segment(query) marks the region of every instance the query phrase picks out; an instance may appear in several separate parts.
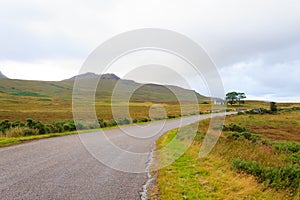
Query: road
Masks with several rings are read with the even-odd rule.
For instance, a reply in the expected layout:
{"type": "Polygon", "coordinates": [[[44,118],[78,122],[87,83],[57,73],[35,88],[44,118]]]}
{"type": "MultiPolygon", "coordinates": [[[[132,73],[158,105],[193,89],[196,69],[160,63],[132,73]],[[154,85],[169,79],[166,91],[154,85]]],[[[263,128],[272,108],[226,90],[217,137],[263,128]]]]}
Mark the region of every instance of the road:
{"type": "MultiPolygon", "coordinates": [[[[0,199],[140,199],[140,193],[144,184],[148,179],[146,171],[149,155],[157,138],[167,131],[178,127],[180,119],[165,121],[164,127],[162,122],[158,121],[149,125],[129,126],[122,127],[123,131],[119,128],[107,130],[101,133],[97,132],[39,140],[0,149],[0,199]],[[131,159],[130,155],[123,153],[116,154],[110,145],[106,143],[101,143],[104,135],[118,147],[127,151],[145,154],[137,160],[131,159]],[[140,168],[144,168],[144,173],[127,173],[140,168]],[[132,134],[131,136],[124,134],[124,132],[132,134]],[[114,169],[119,169],[127,172],[118,171],[114,169]],[[136,138],[137,135],[145,138],[136,138]],[[158,132],[154,136],[153,132],[158,132]]],[[[211,117],[206,115],[182,118],[182,125],[186,125],[202,119],[211,117]]]]}

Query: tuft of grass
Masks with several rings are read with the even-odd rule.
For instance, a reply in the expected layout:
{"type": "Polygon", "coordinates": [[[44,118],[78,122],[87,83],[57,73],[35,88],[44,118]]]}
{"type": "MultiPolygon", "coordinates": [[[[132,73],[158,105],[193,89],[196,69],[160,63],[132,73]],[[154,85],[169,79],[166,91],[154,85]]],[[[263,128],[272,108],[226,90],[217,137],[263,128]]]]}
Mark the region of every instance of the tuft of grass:
{"type": "Polygon", "coordinates": [[[6,137],[11,138],[15,138],[24,136],[37,135],[39,134],[39,130],[35,129],[33,129],[26,127],[15,127],[10,129],[5,132],[6,137]]]}

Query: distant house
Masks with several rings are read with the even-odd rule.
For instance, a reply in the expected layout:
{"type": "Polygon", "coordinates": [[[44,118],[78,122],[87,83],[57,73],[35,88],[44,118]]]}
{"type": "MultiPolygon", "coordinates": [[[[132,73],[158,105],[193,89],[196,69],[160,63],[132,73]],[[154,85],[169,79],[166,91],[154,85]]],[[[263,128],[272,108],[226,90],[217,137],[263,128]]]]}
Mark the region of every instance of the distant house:
{"type": "Polygon", "coordinates": [[[227,102],[225,100],[221,99],[215,99],[214,101],[214,105],[226,105],[227,102]]]}

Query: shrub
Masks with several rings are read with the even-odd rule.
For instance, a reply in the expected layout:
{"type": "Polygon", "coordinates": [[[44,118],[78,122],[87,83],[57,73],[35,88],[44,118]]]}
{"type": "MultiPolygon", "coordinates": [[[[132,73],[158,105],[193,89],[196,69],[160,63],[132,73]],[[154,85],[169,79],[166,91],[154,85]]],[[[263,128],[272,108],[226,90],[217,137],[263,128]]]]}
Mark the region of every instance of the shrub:
{"type": "Polygon", "coordinates": [[[223,125],[225,126],[223,126],[223,131],[229,131],[241,133],[242,132],[246,132],[247,130],[246,128],[232,123],[228,126],[223,125]]]}
{"type": "Polygon", "coordinates": [[[173,119],[177,117],[174,115],[168,115],[168,119],[173,119]]]}
{"type": "Polygon", "coordinates": [[[64,124],[63,126],[63,130],[66,131],[70,131],[71,128],[70,127],[68,124],[64,124]]]}
{"type": "Polygon", "coordinates": [[[12,123],[11,126],[11,127],[15,128],[13,127],[23,127],[26,125],[22,122],[20,121],[16,121],[12,123]]]}
{"type": "Polygon", "coordinates": [[[62,122],[54,122],[49,126],[48,126],[51,130],[52,133],[58,133],[63,131],[63,127],[64,123],[62,122]]]}
{"type": "Polygon", "coordinates": [[[107,127],[107,122],[102,119],[98,119],[98,122],[101,128],[103,128],[107,127]]]}
{"type": "Polygon", "coordinates": [[[46,134],[47,132],[47,130],[46,125],[40,122],[35,122],[37,123],[33,126],[28,128],[37,129],[39,132],[39,134],[46,134]]]}
{"type": "Polygon", "coordinates": [[[72,120],[70,120],[65,123],[70,127],[70,131],[75,131],[76,129],[75,122],[72,120]]]}
{"type": "Polygon", "coordinates": [[[135,120],[134,118],[132,122],[135,123],[147,122],[151,121],[151,119],[145,118],[136,118],[135,120]]]}
{"type": "Polygon", "coordinates": [[[275,142],[277,143],[273,143],[273,146],[277,149],[281,151],[284,151],[288,153],[296,153],[300,152],[300,143],[296,142],[275,142]]]}
{"type": "Polygon", "coordinates": [[[292,110],[295,111],[299,111],[300,109],[300,107],[293,107],[292,110]]]}
{"type": "Polygon", "coordinates": [[[84,124],[84,128],[85,127],[84,129],[93,129],[99,128],[99,123],[97,122],[92,122],[84,124]]]}
{"type": "Polygon", "coordinates": [[[275,102],[271,102],[270,105],[270,111],[273,112],[277,112],[278,111],[277,106],[275,102]]]}
{"type": "Polygon", "coordinates": [[[238,158],[232,161],[232,168],[240,172],[244,172],[255,176],[259,182],[263,182],[264,183],[268,186],[280,189],[291,189],[291,191],[295,192],[297,191],[299,187],[300,175],[300,167],[297,165],[291,165],[282,167],[274,168],[267,168],[260,166],[257,162],[253,161],[246,162],[238,158]]]}
{"type": "Polygon", "coordinates": [[[118,125],[123,125],[132,123],[131,122],[131,120],[127,118],[120,118],[122,119],[117,119],[116,121],[118,125]]]}
{"type": "Polygon", "coordinates": [[[6,130],[10,129],[11,125],[12,124],[8,121],[10,120],[5,119],[5,120],[0,121],[0,130],[4,135],[6,131],[6,130]]]}
{"type": "Polygon", "coordinates": [[[32,128],[36,125],[36,121],[32,119],[27,119],[26,122],[26,126],[30,128],[32,128]]]}
{"type": "Polygon", "coordinates": [[[82,122],[77,122],[75,123],[77,130],[82,130],[86,129],[86,128],[82,122]]]}
{"type": "Polygon", "coordinates": [[[290,155],[287,157],[287,160],[294,164],[298,164],[299,166],[300,162],[300,153],[294,153],[290,155]]]}
{"type": "Polygon", "coordinates": [[[235,132],[231,133],[227,136],[227,139],[231,139],[235,140],[240,139],[245,139],[250,141],[255,142],[259,140],[261,140],[261,136],[260,135],[256,135],[249,132],[243,132],[241,133],[235,132]]]}
{"type": "Polygon", "coordinates": [[[107,121],[107,126],[110,127],[118,125],[117,124],[116,120],[112,119],[107,121]]]}

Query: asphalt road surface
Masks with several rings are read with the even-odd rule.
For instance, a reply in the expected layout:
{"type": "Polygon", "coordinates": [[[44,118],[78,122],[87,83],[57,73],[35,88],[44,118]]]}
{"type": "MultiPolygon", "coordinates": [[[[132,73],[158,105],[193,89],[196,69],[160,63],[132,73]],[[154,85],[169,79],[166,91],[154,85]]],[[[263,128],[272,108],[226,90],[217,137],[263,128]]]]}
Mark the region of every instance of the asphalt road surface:
{"type": "MultiPolygon", "coordinates": [[[[176,128],[180,126],[179,119],[164,122],[164,127],[162,122],[158,121],[150,125],[130,126],[122,127],[123,131],[120,129],[115,129],[107,130],[101,133],[97,132],[39,140],[0,149],[0,199],[140,199],[143,186],[148,179],[146,171],[149,159],[150,152],[154,147],[154,143],[157,138],[167,131],[176,128]],[[133,152],[143,155],[137,160],[133,158],[125,152],[133,152]],[[120,152],[111,149],[116,146],[126,151],[120,152]],[[143,173],[129,173],[127,172],[143,169],[143,173]],[[109,139],[112,143],[102,142],[104,137],[109,139]]],[[[211,117],[208,115],[183,118],[181,125],[187,125],[202,119],[211,117]]]]}

